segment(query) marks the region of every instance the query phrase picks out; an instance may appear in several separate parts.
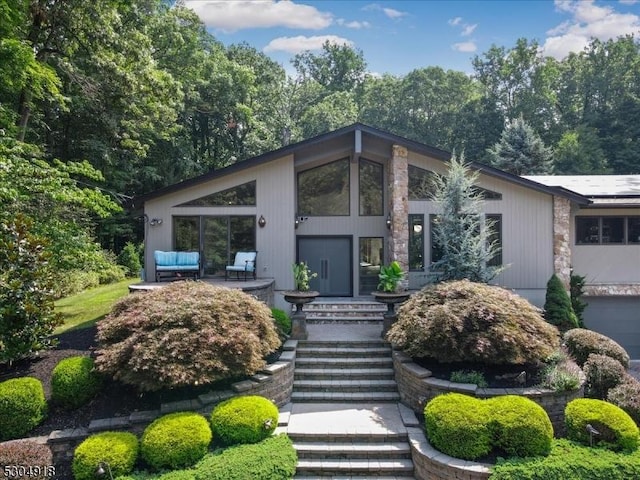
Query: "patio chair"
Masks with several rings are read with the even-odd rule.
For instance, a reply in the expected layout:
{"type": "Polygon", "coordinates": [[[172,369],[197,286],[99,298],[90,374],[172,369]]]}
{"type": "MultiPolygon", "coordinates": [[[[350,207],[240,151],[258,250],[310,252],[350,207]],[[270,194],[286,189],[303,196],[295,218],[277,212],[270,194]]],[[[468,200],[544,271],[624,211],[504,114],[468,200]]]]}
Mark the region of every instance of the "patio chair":
{"type": "Polygon", "coordinates": [[[225,275],[225,281],[227,280],[230,272],[236,272],[237,279],[240,280],[240,273],[244,271],[244,279],[246,282],[248,274],[252,274],[254,281],[256,278],[256,263],[257,251],[251,251],[249,252],[237,252],[235,256],[234,265],[226,266],[225,275]]]}

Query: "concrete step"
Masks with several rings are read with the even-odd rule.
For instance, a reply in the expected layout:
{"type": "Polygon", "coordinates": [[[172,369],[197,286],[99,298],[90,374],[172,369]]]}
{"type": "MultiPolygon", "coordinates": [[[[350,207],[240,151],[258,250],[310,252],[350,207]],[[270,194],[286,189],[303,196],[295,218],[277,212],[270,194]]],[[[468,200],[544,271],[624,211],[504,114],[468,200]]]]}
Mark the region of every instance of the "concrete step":
{"type": "MultiPolygon", "coordinates": [[[[298,341],[298,348],[325,348],[329,347],[334,348],[383,348],[381,347],[391,348],[389,343],[382,339],[377,340],[302,340],[298,341]]],[[[330,329],[332,327],[326,327],[330,329]]]]}
{"type": "Polygon", "coordinates": [[[372,300],[370,301],[365,300],[359,301],[355,300],[333,301],[320,300],[316,299],[315,301],[304,305],[304,310],[325,310],[348,311],[364,310],[365,311],[380,311],[384,312],[387,308],[386,305],[372,300]]]}
{"type": "Polygon", "coordinates": [[[382,316],[378,317],[374,317],[354,316],[350,317],[342,316],[333,316],[329,317],[317,316],[308,313],[306,320],[307,324],[312,325],[333,325],[338,324],[342,325],[359,324],[363,324],[382,325],[383,321],[382,316]]]}
{"type": "Polygon", "coordinates": [[[374,368],[392,368],[393,362],[391,357],[386,357],[373,358],[367,357],[345,358],[323,357],[300,357],[296,356],[296,369],[300,367],[326,368],[337,369],[351,369],[374,368]]]}
{"type": "Polygon", "coordinates": [[[351,459],[372,458],[392,459],[393,458],[411,458],[411,450],[408,442],[354,442],[294,442],[294,447],[296,450],[299,458],[329,458],[334,459],[347,458],[351,459]]]}
{"type": "Polygon", "coordinates": [[[313,357],[343,357],[347,358],[362,357],[380,357],[391,356],[392,351],[388,346],[375,347],[355,347],[357,346],[331,347],[327,346],[321,347],[312,347],[304,345],[299,345],[296,351],[296,358],[313,357]]]}
{"type": "Polygon", "coordinates": [[[372,380],[368,379],[362,380],[349,379],[347,380],[294,380],[293,386],[294,392],[397,392],[397,385],[395,380],[372,380]]]}
{"type": "Polygon", "coordinates": [[[305,380],[322,379],[326,380],[341,379],[349,379],[358,380],[363,379],[394,380],[394,370],[391,368],[364,368],[344,369],[322,368],[295,368],[294,380],[305,380]]]}
{"type": "Polygon", "coordinates": [[[338,476],[359,475],[367,475],[373,477],[378,477],[382,475],[402,475],[406,476],[413,473],[413,464],[411,460],[407,459],[391,459],[387,460],[379,459],[331,459],[299,459],[296,472],[297,475],[319,475],[323,476],[330,475],[338,476]]]}
{"type": "Polygon", "coordinates": [[[325,392],[311,391],[296,391],[294,386],[291,399],[293,403],[297,402],[306,403],[329,402],[348,403],[359,402],[364,403],[387,402],[397,402],[401,399],[397,391],[376,392],[366,391],[351,392],[329,391],[325,392]]]}

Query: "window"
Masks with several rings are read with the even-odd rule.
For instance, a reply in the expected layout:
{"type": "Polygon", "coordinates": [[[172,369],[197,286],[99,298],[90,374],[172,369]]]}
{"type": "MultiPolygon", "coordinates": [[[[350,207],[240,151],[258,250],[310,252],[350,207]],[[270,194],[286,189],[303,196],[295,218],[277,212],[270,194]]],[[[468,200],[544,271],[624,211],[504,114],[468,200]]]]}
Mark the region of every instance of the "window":
{"type": "Polygon", "coordinates": [[[576,219],[576,245],[597,244],[640,244],[640,217],[629,217],[607,216],[598,217],[592,216],[578,216],[576,219]]]}
{"type": "Polygon", "coordinates": [[[255,238],[255,216],[177,216],[173,218],[174,232],[174,249],[179,250],[200,251],[205,275],[219,275],[224,274],[225,266],[230,264],[238,251],[251,251],[256,249],[255,238]]]}
{"type": "Polygon", "coordinates": [[[178,205],[179,207],[200,206],[256,206],[256,181],[253,181],[218,192],[178,205]]]}
{"type": "Polygon", "coordinates": [[[430,171],[412,165],[408,165],[408,177],[409,200],[430,200],[432,192],[432,180],[434,173],[430,171]]]}
{"type": "Polygon", "coordinates": [[[298,173],[298,190],[297,195],[298,213],[302,215],[317,216],[345,216],[350,214],[350,205],[349,201],[350,193],[349,158],[336,161],[298,173]]]}
{"type": "Polygon", "coordinates": [[[480,187],[474,186],[473,189],[474,193],[481,195],[482,199],[485,200],[502,200],[502,194],[497,192],[493,191],[480,187]]]}
{"type": "Polygon", "coordinates": [[[383,216],[383,169],[382,165],[367,160],[361,159],[359,163],[359,214],[362,216],[383,216]]]}
{"type": "Polygon", "coordinates": [[[435,230],[436,232],[437,225],[440,220],[438,215],[431,214],[429,217],[430,225],[430,246],[431,244],[430,253],[430,259],[431,263],[435,263],[442,259],[443,255],[442,249],[436,241],[435,230]]]}
{"type": "Polygon", "coordinates": [[[409,214],[409,269],[413,271],[420,271],[424,270],[424,215],[420,214],[409,214]]]}
{"type": "Polygon", "coordinates": [[[379,280],[380,267],[383,261],[384,255],[384,248],[383,250],[384,239],[379,237],[361,237],[359,240],[359,251],[360,255],[359,262],[359,291],[360,295],[366,295],[376,290],[379,280]]]}

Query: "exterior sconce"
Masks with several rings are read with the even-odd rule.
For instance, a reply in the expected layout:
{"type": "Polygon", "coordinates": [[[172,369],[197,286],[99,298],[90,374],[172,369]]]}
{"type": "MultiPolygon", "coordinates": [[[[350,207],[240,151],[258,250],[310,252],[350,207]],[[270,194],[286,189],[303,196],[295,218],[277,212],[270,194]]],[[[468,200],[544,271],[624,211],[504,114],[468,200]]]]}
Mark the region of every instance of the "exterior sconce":
{"type": "Polygon", "coordinates": [[[260,228],[262,228],[266,226],[266,220],[263,215],[261,215],[258,221],[258,224],[260,228]]]}
{"type": "Polygon", "coordinates": [[[298,216],[296,215],[294,222],[295,229],[297,229],[299,227],[300,221],[298,216]]]}
{"type": "Polygon", "coordinates": [[[386,220],[386,225],[388,229],[391,229],[392,223],[391,217],[390,213],[389,213],[386,220]]]}
{"type": "Polygon", "coordinates": [[[152,226],[158,226],[162,224],[163,222],[162,218],[153,218],[149,221],[149,225],[152,226]]]}

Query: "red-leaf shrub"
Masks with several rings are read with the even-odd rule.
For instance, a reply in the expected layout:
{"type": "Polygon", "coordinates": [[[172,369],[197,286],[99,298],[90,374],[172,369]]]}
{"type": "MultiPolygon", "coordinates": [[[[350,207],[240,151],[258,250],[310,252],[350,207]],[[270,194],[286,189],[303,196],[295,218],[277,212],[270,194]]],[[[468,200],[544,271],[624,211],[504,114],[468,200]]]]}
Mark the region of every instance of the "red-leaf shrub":
{"type": "Polygon", "coordinates": [[[28,440],[16,440],[0,444],[0,478],[47,480],[51,478],[55,468],[53,462],[53,456],[50,448],[46,445],[39,444],[28,440]],[[13,467],[17,467],[16,471],[13,467]]]}
{"type": "Polygon", "coordinates": [[[253,374],[265,366],[264,357],[278,348],[280,343],[270,309],[263,303],[242,291],[212,286],[202,282],[183,281],[174,283],[154,291],[129,295],[117,303],[110,314],[98,324],[98,348],[96,363],[98,370],[122,382],[146,391],[185,386],[206,384],[222,379],[253,374]]]}
{"type": "Polygon", "coordinates": [[[569,353],[581,367],[586,362],[590,354],[596,354],[605,355],[619,361],[625,368],[629,368],[630,358],[625,349],[612,339],[600,333],[586,329],[581,328],[577,328],[566,331],[562,337],[569,353]]]}

